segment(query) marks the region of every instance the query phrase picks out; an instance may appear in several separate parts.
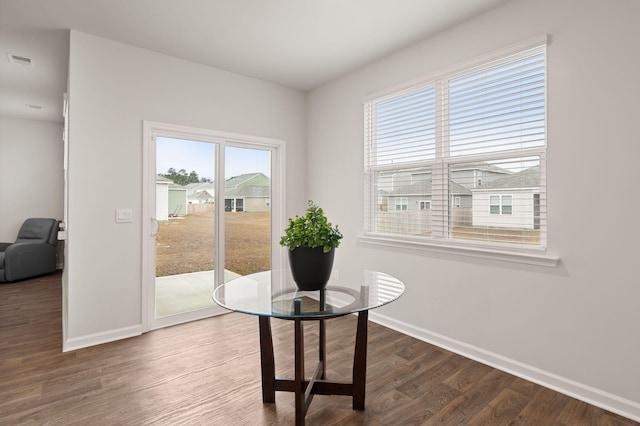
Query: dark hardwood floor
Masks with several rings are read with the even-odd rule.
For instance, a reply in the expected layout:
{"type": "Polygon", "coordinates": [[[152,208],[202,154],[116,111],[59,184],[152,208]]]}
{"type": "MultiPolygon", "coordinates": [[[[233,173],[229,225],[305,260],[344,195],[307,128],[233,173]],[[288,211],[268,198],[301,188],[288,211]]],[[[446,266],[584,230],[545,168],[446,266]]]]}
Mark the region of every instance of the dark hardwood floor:
{"type": "MultiPolygon", "coordinates": [[[[258,329],[258,318],[235,313],[154,331],[141,336],[66,353],[61,353],[61,275],[53,275],[20,283],[0,285],[0,425],[287,425],[294,422],[293,394],[277,392],[276,404],[263,404],[261,398],[258,329]]],[[[632,421],[370,322],[366,406],[365,411],[352,411],[350,397],[316,395],[306,417],[308,425],[507,425],[638,425],[632,421]]],[[[334,380],[350,379],[356,317],[348,316],[330,320],[327,328],[328,378],[334,380]]],[[[293,375],[292,326],[290,322],[274,320],[272,324],[278,375],[293,375]]],[[[317,328],[314,323],[306,323],[305,332],[309,362],[316,353],[313,343],[317,328]]]]}

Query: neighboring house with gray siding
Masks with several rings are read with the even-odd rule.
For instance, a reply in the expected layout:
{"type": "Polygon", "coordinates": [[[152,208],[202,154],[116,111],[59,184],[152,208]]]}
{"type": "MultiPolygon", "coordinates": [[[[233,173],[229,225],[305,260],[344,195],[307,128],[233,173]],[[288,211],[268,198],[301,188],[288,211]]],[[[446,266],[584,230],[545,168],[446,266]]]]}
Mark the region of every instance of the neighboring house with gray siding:
{"type": "Polygon", "coordinates": [[[510,174],[509,171],[491,164],[484,162],[476,162],[472,163],[467,163],[457,164],[453,166],[450,172],[450,179],[455,182],[469,189],[479,188],[495,180],[510,174]]]}
{"type": "Polygon", "coordinates": [[[236,212],[244,211],[251,212],[259,212],[270,211],[271,205],[271,179],[262,173],[249,173],[230,178],[225,181],[225,211],[236,212]]]}
{"type": "Polygon", "coordinates": [[[199,182],[197,183],[190,183],[185,186],[187,193],[187,202],[190,204],[207,204],[214,203],[215,197],[215,184],[211,182],[199,182]]]}
{"type": "Polygon", "coordinates": [[[513,174],[502,177],[489,182],[481,188],[472,189],[473,197],[473,226],[480,226],[501,227],[523,229],[539,229],[540,207],[540,166],[534,166],[513,174]]]}
{"type": "MultiPolygon", "coordinates": [[[[381,210],[386,211],[398,211],[431,210],[433,198],[432,195],[432,181],[429,179],[421,179],[408,184],[394,186],[389,190],[380,190],[378,196],[381,203],[381,210]]],[[[463,186],[451,180],[449,186],[449,191],[453,208],[471,207],[472,203],[471,199],[472,195],[471,191],[463,186]]]]}

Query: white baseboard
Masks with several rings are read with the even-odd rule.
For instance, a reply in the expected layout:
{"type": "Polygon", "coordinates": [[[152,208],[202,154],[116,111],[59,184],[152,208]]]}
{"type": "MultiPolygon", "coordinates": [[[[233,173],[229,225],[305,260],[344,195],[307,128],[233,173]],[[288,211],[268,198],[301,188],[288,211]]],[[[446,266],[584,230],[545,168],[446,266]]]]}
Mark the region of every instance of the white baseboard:
{"type": "Polygon", "coordinates": [[[93,334],[77,338],[73,338],[63,341],[63,352],[66,352],[114,341],[131,337],[142,335],[142,325],[137,325],[135,326],[127,327],[114,330],[110,330],[106,332],[93,334]]]}
{"type": "Polygon", "coordinates": [[[370,320],[374,322],[415,338],[426,342],[516,376],[612,412],[636,421],[640,421],[640,403],[633,401],[540,369],[459,341],[411,325],[371,311],[369,315],[370,320]]]}

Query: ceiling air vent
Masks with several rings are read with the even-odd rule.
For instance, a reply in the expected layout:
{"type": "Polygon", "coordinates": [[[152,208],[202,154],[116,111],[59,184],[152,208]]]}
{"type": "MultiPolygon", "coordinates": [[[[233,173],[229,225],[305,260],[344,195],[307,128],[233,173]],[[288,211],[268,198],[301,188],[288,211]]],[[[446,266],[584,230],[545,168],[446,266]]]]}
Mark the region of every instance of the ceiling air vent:
{"type": "Polygon", "coordinates": [[[27,57],[8,53],[7,55],[10,63],[30,67],[34,67],[32,59],[27,57]]]}

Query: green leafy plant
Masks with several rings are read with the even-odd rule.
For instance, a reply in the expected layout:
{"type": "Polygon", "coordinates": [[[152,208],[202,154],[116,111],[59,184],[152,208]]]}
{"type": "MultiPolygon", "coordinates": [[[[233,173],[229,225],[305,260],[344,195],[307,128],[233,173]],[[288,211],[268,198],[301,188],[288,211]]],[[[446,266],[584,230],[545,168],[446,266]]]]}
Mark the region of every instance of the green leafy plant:
{"type": "Polygon", "coordinates": [[[308,205],[305,216],[300,216],[296,215],[295,218],[289,218],[289,223],[285,231],[285,235],[281,237],[280,244],[292,250],[298,247],[307,247],[312,248],[319,247],[323,247],[323,252],[327,253],[332,248],[338,247],[343,236],[339,230],[337,224],[334,228],[325,215],[323,209],[318,206],[310,199],[307,204],[308,205]]]}

